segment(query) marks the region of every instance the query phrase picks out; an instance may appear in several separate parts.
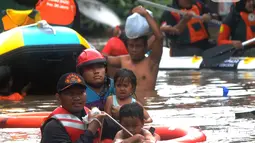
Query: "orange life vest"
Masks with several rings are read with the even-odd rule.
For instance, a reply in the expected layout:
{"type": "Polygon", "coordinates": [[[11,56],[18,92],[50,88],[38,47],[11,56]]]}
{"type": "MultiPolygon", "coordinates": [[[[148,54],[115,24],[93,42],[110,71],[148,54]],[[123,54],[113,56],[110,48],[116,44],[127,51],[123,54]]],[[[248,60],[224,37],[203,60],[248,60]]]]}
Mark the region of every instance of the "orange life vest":
{"type": "MultiPolygon", "coordinates": [[[[58,107],[47,117],[42,126],[41,130],[43,130],[43,126],[48,120],[53,118],[54,119],[58,120],[63,126],[67,132],[72,141],[73,142],[74,142],[78,139],[79,139],[81,134],[83,134],[86,128],[86,127],[82,121],[76,116],[67,111],[63,108],[62,107],[58,107]]],[[[84,107],[86,114],[90,111],[90,109],[86,107],[84,107]]],[[[95,138],[94,143],[97,143],[98,141],[98,139],[96,139],[95,138]]]]}
{"type": "MultiPolygon", "coordinates": [[[[203,23],[200,19],[196,18],[192,18],[187,24],[187,26],[184,30],[178,37],[176,41],[177,42],[181,44],[189,44],[197,42],[201,40],[208,39],[209,37],[208,33],[203,23]]],[[[188,10],[184,9],[181,9],[182,11],[187,12],[192,12],[197,15],[199,15],[201,14],[200,9],[197,4],[193,4],[192,8],[188,10]]],[[[181,18],[179,14],[172,12],[171,13],[175,18],[178,24],[181,18]]]]}
{"type": "Polygon", "coordinates": [[[36,21],[40,21],[41,19],[40,15],[38,11],[34,9],[30,10],[18,10],[8,9],[1,12],[1,21],[2,19],[0,26],[1,31],[0,32],[4,31],[9,30],[16,27],[21,26],[32,24],[38,22],[36,21]]]}
{"type": "MultiPolygon", "coordinates": [[[[239,30],[243,31],[243,34],[246,34],[241,36],[243,36],[243,38],[244,41],[247,40],[251,39],[255,37],[255,11],[252,13],[240,12],[241,19],[242,19],[239,23],[238,25],[240,25],[243,21],[245,25],[244,25],[241,27],[237,26],[239,27],[235,27],[240,29],[239,30]]],[[[232,36],[234,37],[238,37],[242,35],[240,33],[234,33],[236,34],[232,36]]],[[[238,39],[238,40],[242,40],[242,39],[238,39]]],[[[237,32],[237,29],[236,30],[237,32]]]]}
{"type": "Polygon", "coordinates": [[[18,93],[14,93],[8,96],[0,96],[0,100],[6,100],[15,101],[19,101],[24,99],[24,97],[18,93]]]}
{"type": "MultiPolygon", "coordinates": [[[[233,16],[232,19],[225,19],[228,21],[226,21],[221,25],[219,34],[218,39],[218,45],[227,44],[232,44],[232,40],[236,40],[244,42],[245,41],[251,39],[255,37],[255,10],[253,13],[241,12],[237,15],[233,16]]],[[[231,15],[233,14],[231,13],[230,13],[231,15]]],[[[255,44],[254,42],[253,44],[255,44]]],[[[250,45],[252,45],[251,43],[250,45]]]]}
{"type": "Polygon", "coordinates": [[[76,14],[76,6],[74,0],[40,0],[37,5],[36,8],[40,12],[42,19],[47,21],[50,24],[57,25],[68,26],[72,24],[74,20],[74,18],[76,14]]]}

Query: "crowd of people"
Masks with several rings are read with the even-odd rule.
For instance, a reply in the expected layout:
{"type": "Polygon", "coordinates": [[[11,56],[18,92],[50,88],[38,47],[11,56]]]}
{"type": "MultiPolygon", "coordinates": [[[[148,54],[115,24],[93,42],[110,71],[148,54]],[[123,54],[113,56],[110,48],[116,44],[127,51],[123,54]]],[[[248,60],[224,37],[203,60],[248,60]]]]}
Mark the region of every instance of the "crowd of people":
{"type": "MultiPolygon", "coordinates": [[[[149,35],[143,35],[133,38],[128,37],[125,32],[125,25],[115,27],[113,31],[113,36],[107,43],[101,53],[94,49],[85,49],[79,56],[77,60],[76,73],[68,73],[61,76],[58,82],[56,97],[61,106],[55,109],[45,121],[41,127],[42,136],[41,143],[48,143],[73,142],[78,143],[85,142],[90,143],[105,139],[110,139],[116,142],[154,142],[161,139],[158,135],[153,132],[143,129],[144,123],[150,123],[153,121],[149,114],[143,106],[144,97],[150,96],[148,92],[154,91],[163,49],[163,42],[164,36],[170,40],[171,50],[170,56],[186,56],[201,55],[207,48],[213,48],[216,44],[210,42],[210,35],[208,31],[208,23],[213,17],[213,15],[203,2],[196,0],[174,0],[172,7],[187,12],[184,16],[168,11],[164,12],[160,21],[161,25],[159,26],[151,14],[142,6],[137,6],[131,10],[130,15],[137,13],[145,19],[153,33],[149,35]],[[100,112],[96,114],[92,113],[94,107],[98,108],[100,112]],[[202,16],[202,19],[193,18],[194,14],[202,16]],[[112,119],[120,123],[123,127],[118,126],[112,119]],[[88,114],[88,121],[82,118],[88,114]],[[107,115],[113,116],[113,119],[108,117],[107,115]],[[132,135],[128,134],[129,131],[132,135]]],[[[243,0],[233,4],[231,11],[223,20],[219,30],[218,45],[227,44],[231,44],[237,48],[242,48],[242,42],[254,37],[255,32],[254,27],[255,23],[254,0],[243,0]]],[[[17,26],[26,25],[41,19],[46,19],[51,25],[58,25],[67,26],[79,31],[79,24],[75,24],[79,19],[79,15],[78,6],[75,0],[63,0],[63,4],[69,7],[63,14],[61,10],[55,10],[49,3],[54,5],[59,1],[51,0],[38,0],[35,10],[27,12],[28,19],[24,22],[16,25],[10,15],[16,12],[14,11],[6,10],[2,18],[2,25],[1,30],[5,31],[17,26]],[[59,15],[65,15],[63,20],[59,15]]],[[[10,95],[19,100],[23,99],[30,85],[22,90],[22,94],[18,95],[11,93],[10,88],[12,80],[9,67],[1,66],[0,73],[6,73],[4,77],[0,76],[0,93],[4,96],[10,95]]],[[[252,44],[248,50],[243,52],[238,52],[237,55],[252,55],[252,44]]],[[[16,21],[21,21],[18,17],[16,21]]]]}

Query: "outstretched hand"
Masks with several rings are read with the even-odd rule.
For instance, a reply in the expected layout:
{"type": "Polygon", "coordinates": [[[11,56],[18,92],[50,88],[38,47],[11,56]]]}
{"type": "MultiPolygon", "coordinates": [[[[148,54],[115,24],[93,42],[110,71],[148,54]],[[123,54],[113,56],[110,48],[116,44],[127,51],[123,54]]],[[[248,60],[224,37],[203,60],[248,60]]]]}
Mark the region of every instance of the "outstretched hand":
{"type": "Polygon", "coordinates": [[[185,13],[185,15],[183,17],[183,18],[185,21],[189,21],[194,15],[193,13],[189,12],[185,13]]]}
{"type": "Polygon", "coordinates": [[[238,49],[242,48],[243,46],[242,47],[242,42],[237,40],[233,40],[235,41],[232,41],[233,46],[238,49]]]}
{"type": "Polygon", "coordinates": [[[99,108],[97,112],[93,111],[93,108],[88,114],[88,119],[89,121],[94,119],[98,119],[101,123],[106,115],[104,111],[100,111],[99,108]]]}
{"type": "Polygon", "coordinates": [[[202,17],[202,21],[205,22],[209,22],[212,18],[209,14],[203,14],[202,17]]]}

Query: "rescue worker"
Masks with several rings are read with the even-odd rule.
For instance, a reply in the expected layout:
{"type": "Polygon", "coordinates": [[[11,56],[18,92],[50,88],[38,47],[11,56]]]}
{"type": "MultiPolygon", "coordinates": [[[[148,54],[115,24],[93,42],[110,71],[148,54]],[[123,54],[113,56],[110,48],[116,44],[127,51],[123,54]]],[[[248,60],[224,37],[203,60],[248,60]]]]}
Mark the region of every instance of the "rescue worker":
{"type": "Polygon", "coordinates": [[[27,2],[26,2],[19,0],[15,0],[18,4],[28,6],[26,7],[31,7],[31,9],[27,10],[20,10],[10,9],[2,10],[0,14],[1,21],[0,24],[0,32],[6,31],[12,29],[16,27],[23,26],[35,23],[41,20],[41,18],[40,14],[37,10],[33,9],[34,6],[35,8],[35,1],[27,2]]]}
{"type": "Polygon", "coordinates": [[[93,107],[97,107],[101,110],[103,111],[104,109],[104,105],[108,96],[115,92],[114,91],[114,84],[112,79],[106,76],[106,60],[102,54],[96,50],[94,49],[85,49],[79,56],[77,61],[77,65],[76,65],[78,73],[83,77],[86,83],[87,88],[86,91],[87,96],[86,105],[89,108],[93,107]]]}
{"type": "MultiPolygon", "coordinates": [[[[102,51],[102,54],[106,56],[114,56],[127,55],[128,53],[127,49],[125,45],[126,38],[124,31],[124,25],[120,25],[122,26],[116,26],[113,30],[113,37],[109,39],[105,46],[104,47],[102,51]]],[[[108,66],[107,69],[108,72],[107,73],[109,76],[113,78],[116,72],[119,68],[115,68],[115,67],[108,66]]]]}
{"type": "MultiPolygon", "coordinates": [[[[233,5],[231,10],[229,14],[226,16],[221,25],[219,34],[218,39],[218,45],[228,44],[232,44],[234,47],[238,48],[242,48],[242,42],[251,39],[255,37],[255,20],[254,1],[252,0],[243,0],[238,2],[237,2],[233,5]]],[[[235,54],[237,56],[255,56],[255,50],[251,47],[254,47],[254,44],[248,45],[245,51],[240,51],[235,54]]]]}
{"type": "Polygon", "coordinates": [[[125,45],[126,37],[124,31],[124,26],[122,25],[120,26],[116,26],[113,30],[113,37],[109,39],[105,46],[104,47],[102,51],[103,54],[111,56],[115,56],[124,55],[128,54],[128,52],[125,45]]]}
{"type": "Polygon", "coordinates": [[[11,75],[11,69],[7,66],[0,66],[0,100],[5,100],[16,101],[23,100],[24,98],[27,94],[27,92],[31,86],[31,84],[26,85],[23,89],[22,88],[21,94],[17,92],[13,92],[12,93],[11,88],[13,84],[13,79],[11,75]]]}
{"type": "Polygon", "coordinates": [[[181,11],[187,12],[183,17],[180,15],[176,13],[167,11],[164,12],[161,19],[161,31],[165,32],[166,37],[170,39],[171,41],[171,51],[170,55],[173,56],[189,56],[198,55],[198,56],[202,55],[203,51],[214,46],[213,44],[208,41],[209,39],[209,35],[206,22],[210,21],[211,20],[211,16],[209,13],[208,9],[204,7],[203,3],[197,1],[189,0],[177,0],[173,1],[173,8],[183,10],[181,11]],[[192,18],[192,14],[201,15],[203,19],[192,18]],[[174,28],[175,30],[172,29],[174,28]]]}
{"type": "Polygon", "coordinates": [[[41,128],[42,138],[41,143],[86,143],[98,142],[100,140],[95,139],[98,128],[100,128],[104,115],[99,113],[98,115],[92,115],[89,109],[85,106],[86,96],[86,87],[84,79],[79,75],[75,73],[68,73],[61,76],[57,84],[57,90],[56,97],[62,106],[56,108],[47,118],[43,124],[41,128]],[[88,119],[89,123],[87,127],[82,118],[88,114],[88,119]]]}
{"type": "Polygon", "coordinates": [[[80,14],[78,5],[76,1],[77,0],[39,0],[36,6],[36,9],[40,12],[42,19],[47,21],[49,24],[53,25],[66,26],[71,28],[78,32],[80,32],[80,14]]]}
{"type": "MultiPolygon", "coordinates": [[[[107,97],[114,94],[115,92],[114,85],[114,81],[110,78],[106,76],[107,71],[106,64],[106,60],[102,54],[96,50],[94,49],[85,49],[79,56],[78,58],[76,68],[77,66],[77,72],[81,75],[82,75],[85,81],[86,85],[86,92],[87,96],[86,101],[86,105],[88,108],[97,107],[102,111],[104,111],[104,106],[106,102],[107,97]]],[[[111,130],[115,129],[116,125],[111,119],[106,117],[104,120],[103,126],[102,139],[114,139],[115,133],[117,133],[111,130]]]]}

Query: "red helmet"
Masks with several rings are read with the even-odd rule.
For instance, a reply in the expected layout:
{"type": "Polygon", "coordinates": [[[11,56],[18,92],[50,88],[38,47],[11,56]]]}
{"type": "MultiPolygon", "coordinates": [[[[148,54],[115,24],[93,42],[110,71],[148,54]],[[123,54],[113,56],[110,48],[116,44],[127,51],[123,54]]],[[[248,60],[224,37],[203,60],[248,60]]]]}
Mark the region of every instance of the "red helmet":
{"type": "Polygon", "coordinates": [[[76,68],[79,69],[82,67],[83,67],[93,64],[99,63],[106,64],[106,60],[102,54],[98,51],[94,49],[85,49],[79,56],[77,60],[76,68]]]}

